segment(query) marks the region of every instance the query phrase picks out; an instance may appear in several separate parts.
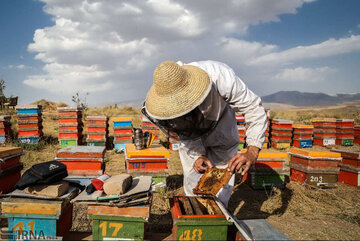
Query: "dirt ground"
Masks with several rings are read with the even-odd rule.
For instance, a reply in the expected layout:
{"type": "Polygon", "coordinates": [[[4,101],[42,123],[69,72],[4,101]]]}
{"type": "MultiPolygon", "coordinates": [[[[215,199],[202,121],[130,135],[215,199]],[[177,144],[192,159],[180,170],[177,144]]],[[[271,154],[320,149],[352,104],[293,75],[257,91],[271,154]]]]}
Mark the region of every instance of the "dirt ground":
{"type": "MultiPolygon", "coordinates": [[[[265,219],[289,237],[296,240],[307,240],[311,239],[324,240],[345,239],[360,240],[360,189],[339,183],[337,188],[331,189],[312,189],[296,183],[287,183],[286,188],[282,190],[275,188],[271,190],[254,190],[245,184],[241,184],[239,179],[229,203],[229,209],[238,219],[265,219]]],[[[151,214],[148,227],[148,231],[167,234],[171,233],[172,221],[167,198],[183,194],[182,183],[182,169],[178,153],[170,150],[171,154],[168,166],[170,175],[167,179],[167,190],[160,190],[154,194],[151,210],[151,214]]],[[[56,142],[57,134],[57,115],[55,110],[44,111],[44,124],[45,142],[35,148],[27,148],[21,160],[24,165],[24,171],[32,165],[38,163],[51,160],[54,158],[59,147],[56,142]]],[[[106,172],[110,174],[116,174],[125,172],[125,162],[123,153],[117,153],[112,150],[108,150],[106,156],[106,172]]],[[[130,115],[134,117],[135,125],[139,125],[139,114],[137,110],[116,108],[90,109],[89,114],[106,114],[110,116],[122,116],[130,115]]],[[[73,223],[73,230],[84,231],[81,226],[87,227],[89,232],[90,226],[83,213],[84,207],[79,207],[79,211],[75,211],[74,215],[83,215],[79,220],[73,223]]],[[[360,146],[356,145],[345,149],[360,151],[360,146]]],[[[314,147],[315,150],[328,150],[323,147],[314,147]]],[[[0,220],[0,226],[5,225],[4,220],[0,220]]],[[[16,121],[13,117],[13,122],[16,126],[16,121]]],[[[278,151],[270,148],[269,151],[278,151]]],[[[112,131],[110,127],[110,136],[112,131]]]]}

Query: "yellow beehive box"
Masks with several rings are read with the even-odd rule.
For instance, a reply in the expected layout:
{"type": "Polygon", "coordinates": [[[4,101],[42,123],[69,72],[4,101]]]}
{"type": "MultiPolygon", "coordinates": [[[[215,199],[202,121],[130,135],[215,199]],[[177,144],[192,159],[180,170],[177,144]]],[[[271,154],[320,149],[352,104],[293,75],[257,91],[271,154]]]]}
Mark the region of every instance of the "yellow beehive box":
{"type": "Polygon", "coordinates": [[[167,149],[160,145],[153,145],[149,148],[144,149],[140,150],[137,150],[134,144],[126,144],[126,158],[138,158],[155,157],[168,158],[170,157],[170,153],[167,149]]]}
{"type": "MultiPolygon", "coordinates": [[[[288,154],[287,153],[277,152],[271,152],[267,150],[261,150],[258,156],[258,159],[286,159],[288,158],[288,154]]],[[[241,153],[246,153],[247,151],[247,149],[243,149],[242,148],[241,153]]]]}
{"type": "Polygon", "coordinates": [[[290,154],[297,154],[310,157],[314,157],[329,158],[341,158],[341,154],[340,153],[330,152],[324,152],[312,151],[301,149],[295,148],[291,148],[289,151],[290,154]]]}

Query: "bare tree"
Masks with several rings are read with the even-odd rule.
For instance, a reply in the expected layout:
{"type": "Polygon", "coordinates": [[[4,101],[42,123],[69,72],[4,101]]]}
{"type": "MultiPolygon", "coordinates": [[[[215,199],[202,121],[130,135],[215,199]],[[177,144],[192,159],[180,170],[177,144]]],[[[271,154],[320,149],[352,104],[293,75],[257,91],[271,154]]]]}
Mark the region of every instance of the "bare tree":
{"type": "Polygon", "coordinates": [[[81,96],[80,92],[76,92],[76,94],[72,96],[72,102],[76,104],[77,107],[81,107],[84,110],[88,108],[87,99],[88,94],[89,96],[89,92],[87,92],[86,91],[85,96],[81,96]]]}

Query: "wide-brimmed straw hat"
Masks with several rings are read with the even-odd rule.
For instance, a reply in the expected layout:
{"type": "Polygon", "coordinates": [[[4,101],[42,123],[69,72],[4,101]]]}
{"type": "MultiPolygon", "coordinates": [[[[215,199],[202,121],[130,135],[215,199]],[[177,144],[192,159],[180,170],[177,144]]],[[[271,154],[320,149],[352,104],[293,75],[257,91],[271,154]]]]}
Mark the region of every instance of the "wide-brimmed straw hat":
{"type": "Polygon", "coordinates": [[[147,94],[145,106],[147,113],[152,117],[159,120],[172,119],[185,115],[194,109],[202,103],[210,91],[211,89],[211,83],[208,74],[203,70],[195,66],[190,65],[180,66],[176,63],[171,61],[165,61],[158,65],[154,72],[154,83],[147,94]]]}

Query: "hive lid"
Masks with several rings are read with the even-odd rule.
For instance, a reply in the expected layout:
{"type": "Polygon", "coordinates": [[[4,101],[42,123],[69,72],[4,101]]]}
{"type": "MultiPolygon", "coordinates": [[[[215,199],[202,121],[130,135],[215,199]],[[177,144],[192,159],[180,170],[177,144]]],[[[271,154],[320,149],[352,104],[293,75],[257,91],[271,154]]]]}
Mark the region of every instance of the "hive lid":
{"type": "Polygon", "coordinates": [[[15,109],[18,109],[16,110],[21,109],[40,109],[43,107],[40,105],[16,105],[15,109]]]}
{"type": "Polygon", "coordinates": [[[315,127],[312,125],[307,125],[295,124],[294,123],[293,128],[295,128],[308,129],[306,128],[311,129],[315,127]]]}
{"type": "Polygon", "coordinates": [[[336,119],[336,122],[354,122],[354,119],[336,119]]]}
{"type": "Polygon", "coordinates": [[[126,144],[126,158],[141,158],[139,157],[148,158],[152,157],[169,158],[170,156],[170,152],[165,148],[161,145],[153,145],[149,148],[144,149],[140,150],[137,150],[134,144],[126,144]]]}
{"type": "MultiPolygon", "coordinates": [[[[287,153],[279,152],[272,152],[268,150],[261,150],[259,153],[257,160],[258,159],[286,159],[288,158],[288,154],[287,153]]],[[[241,153],[246,153],[247,151],[247,149],[243,149],[242,148],[241,153]]]]}
{"type": "Polygon", "coordinates": [[[127,121],[132,121],[134,120],[130,117],[116,117],[112,118],[113,123],[114,122],[127,121]]]}
{"type": "Polygon", "coordinates": [[[203,195],[216,196],[220,189],[228,183],[232,175],[231,172],[230,172],[225,169],[212,168],[208,168],[200,179],[197,185],[193,190],[194,195],[195,194],[199,194],[203,195]]]}
{"type": "Polygon", "coordinates": [[[23,153],[23,148],[19,147],[0,147],[0,158],[2,158],[15,155],[23,153]]]}
{"type": "Polygon", "coordinates": [[[313,121],[311,122],[336,122],[336,118],[315,118],[311,120],[313,121]]]}
{"type": "Polygon", "coordinates": [[[310,157],[328,158],[341,158],[341,154],[340,153],[332,152],[325,152],[311,151],[295,148],[290,148],[289,153],[290,154],[296,154],[305,156],[310,157]]]}
{"type": "Polygon", "coordinates": [[[293,124],[293,121],[284,119],[274,119],[270,121],[273,123],[276,124],[293,124]]]}
{"type": "Polygon", "coordinates": [[[86,119],[89,120],[107,120],[107,116],[86,116],[86,119]]]}
{"type": "Polygon", "coordinates": [[[343,158],[353,159],[357,159],[360,160],[360,152],[356,151],[340,149],[332,149],[331,152],[340,153],[343,158]]]}

